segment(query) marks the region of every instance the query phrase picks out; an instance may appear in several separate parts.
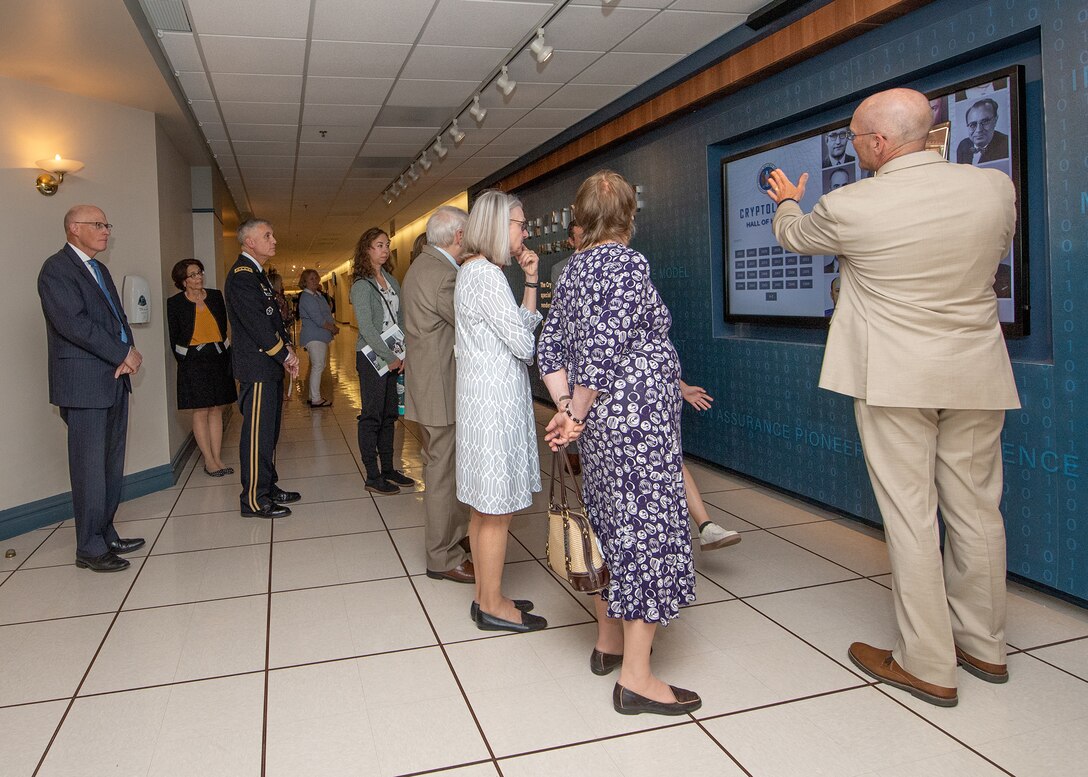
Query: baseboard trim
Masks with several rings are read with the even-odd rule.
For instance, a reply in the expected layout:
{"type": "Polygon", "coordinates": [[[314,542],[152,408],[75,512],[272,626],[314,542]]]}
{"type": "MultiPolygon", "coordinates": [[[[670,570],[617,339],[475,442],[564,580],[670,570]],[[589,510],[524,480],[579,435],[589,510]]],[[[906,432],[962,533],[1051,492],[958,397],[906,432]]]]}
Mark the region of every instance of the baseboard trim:
{"type": "MultiPolygon", "coordinates": [[[[73,513],[71,491],[0,511],[0,540],[5,540],[23,533],[71,518],[73,513]]],[[[170,463],[127,475],[123,478],[121,500],[126,501],[171,487],[177,482],[196,445],[195,440],[191,432],[170,463]]]]}

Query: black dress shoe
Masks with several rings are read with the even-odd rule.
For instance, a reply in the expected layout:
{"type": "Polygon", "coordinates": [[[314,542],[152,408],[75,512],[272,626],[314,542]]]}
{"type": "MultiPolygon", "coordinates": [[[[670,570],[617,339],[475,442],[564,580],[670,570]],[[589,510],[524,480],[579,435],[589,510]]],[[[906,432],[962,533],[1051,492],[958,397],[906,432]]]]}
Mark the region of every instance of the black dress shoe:
{"type": "Polygon", "coordinates": [[[393,469],[382,473],[382,477],[388,482],[398,486],[407,487],[414,486],[416,481],[397,470],[393,469]]]}
{"type": "Polygon", "coordinates": [[[133,538],[127,539],[123,538],[119,538],[115,541],[108,544],[111,551],[116,554],[122,554],[134,551],[144,546],[146,541],[142,538],[133,538]]]}
{"type": "Polygon", "coordinates": [[[269,494],[271,501],[280,505],[297,502],[301,499],[301,495],[299,492],[295,492],[282,490],[277,490],[269,494]]]}
{"type": "Polygon", "coordinates": [[[256,517],[269,519],[286,517],[291,515],[292,511],[288,508],[282,505],[274,503],[270,503],[262,506],[256,510],[252,510],[246,507],[241,507],[240,512],[241,516],[246,517],[256,517]]]}
{"type": "MultiPolygon", "coordinates": [[[[517,600],[513,600],[515,608],[521,612],[531,612],[534,608],[534,603],[529,600],[517,600]]],[[[475,622],[477,619],[477,614],[479,610],[479,605],[477,601],[473,601],[470,607],[470,618],[475,622]]]]}
{"type": "Polygon", "coordinates": [[[623,664],[623,654],[611,654],[605,653],[594,648],[591,654],[590,661],[590,666],[591,670],[595,675],[602,676],[609,674],[615,669],[623,664]]]}
{"type": "Polygon", "coordinates": [[[693,691],[670,686],[677,700],[675,703],[660,702],[642,696],[627,689],[616,683],[613,692],[613,702],[615,711],[621,714],[630,715],[645,713],[675,716],[684,714],[698,710],[701,706],[701,698],[693,691]]]}
{"type": "Polygon", "coordinates": [[[389,482],[384,477],[380,477],[374,478],[368,478],[365,482],[365,489],[368,491],[388,495],[401,493],[399,487],[389,482]]]}
{"type": "Polygon", "coordinates": [[[75,561],[75,565],[79,568],[86,568],[96,572],[115,572],[127,569],[130,565],[129,561],[118,556],[111,551],[96,557],[76,556],[75,561]]]}
{"type": "Polygon", "coordinates": [[[521,613],[521,623],[513,622],[498,618],[478,609],[475,620],[478,629],[493,631],[508,631],[521,633],[545,629],[548,623],[545,618],[525,612],[521,613]]]}

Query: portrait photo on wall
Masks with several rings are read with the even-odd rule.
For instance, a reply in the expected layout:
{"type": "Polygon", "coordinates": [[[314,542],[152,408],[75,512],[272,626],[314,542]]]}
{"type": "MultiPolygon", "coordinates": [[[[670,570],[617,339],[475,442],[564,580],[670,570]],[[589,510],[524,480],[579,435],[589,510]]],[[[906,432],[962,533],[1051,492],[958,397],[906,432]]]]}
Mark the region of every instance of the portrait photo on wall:
{"type": "Polygon", "coordinates": [[[823,135],[823,153],[822,168],[834,167],[856,161],[848,136],[848,127],[842,127],[831,130],[823,135]]]}
{"type": "MultiPolygon", "coordinates": [[[[955,93],[952,108],[952,141],[955,148],[955,159],[956,163],[980,165],[989,162],[1008,159],[1010,155],[1010,92],[1005,81],[1001,88],[991,89],[982,96],[974,88],[955,93]]],[[[987,82],[988,86],[993,86],[993,82],[987,82]]]]}
{"type": "Polygon", "coordinates": [[[856,166],[852,164],[850,164],[823,170],[823,188],[824,192],[832,191],[855,181],[856,179],[856,166]]]}

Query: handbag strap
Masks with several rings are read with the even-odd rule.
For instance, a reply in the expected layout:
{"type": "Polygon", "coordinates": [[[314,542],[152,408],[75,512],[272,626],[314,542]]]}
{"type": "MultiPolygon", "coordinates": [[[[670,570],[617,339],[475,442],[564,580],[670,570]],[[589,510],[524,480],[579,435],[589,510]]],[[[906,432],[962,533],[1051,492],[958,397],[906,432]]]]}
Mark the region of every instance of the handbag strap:
{"type": "MultiPolygon", "coordinates": [[[[549,503],[568,510],[566,479],[568,474],[572,483],[577,484],[566,451],[568,446],[564,446],[553,452],[549,496],[549,503]],[[555,499],[555,492],[557,481],[560,487],[562,496],[561,501],[557,503],[555,499]]],[[[578,500],[583,510],[585,510],[585,504],[580,489],[575,489],[578,495],[578,500]]]]}

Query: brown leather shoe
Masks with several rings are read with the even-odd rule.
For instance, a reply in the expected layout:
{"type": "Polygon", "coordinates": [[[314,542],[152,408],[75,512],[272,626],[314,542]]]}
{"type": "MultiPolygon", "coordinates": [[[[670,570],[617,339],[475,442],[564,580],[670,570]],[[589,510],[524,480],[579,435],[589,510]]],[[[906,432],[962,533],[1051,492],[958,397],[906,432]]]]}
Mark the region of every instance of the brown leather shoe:
{"type": "Polygon", "coordinates": [[[858,668],[873,678],[908,692],[917,698],[935,705],[945,707],[955,706],[958,702],[957,689],[928,683],[910,674],[899,665],[892,656],[892,651],[879,649],[863,643],[855,642],[850,647],[848,653],[851,660],[858,668]]]}
{"type": "Polygon", "coordinates": [[[447,571],[437,571],[427,570],[426,574],[430,578],[440,580],[447,580],[459,583],[470,584],[475,584],[474,568],[471,561],[467,560],[459,566],[447,571]]]}
{"type": "Polygon", "coordinates": [[[987,682],[998,684],[1006,683],[1009,678],[1007,664],[996,664],[985,662],[972,656],[956,646],[955,650],[958,665],[963,667],[967,672],[987,682]]]}

